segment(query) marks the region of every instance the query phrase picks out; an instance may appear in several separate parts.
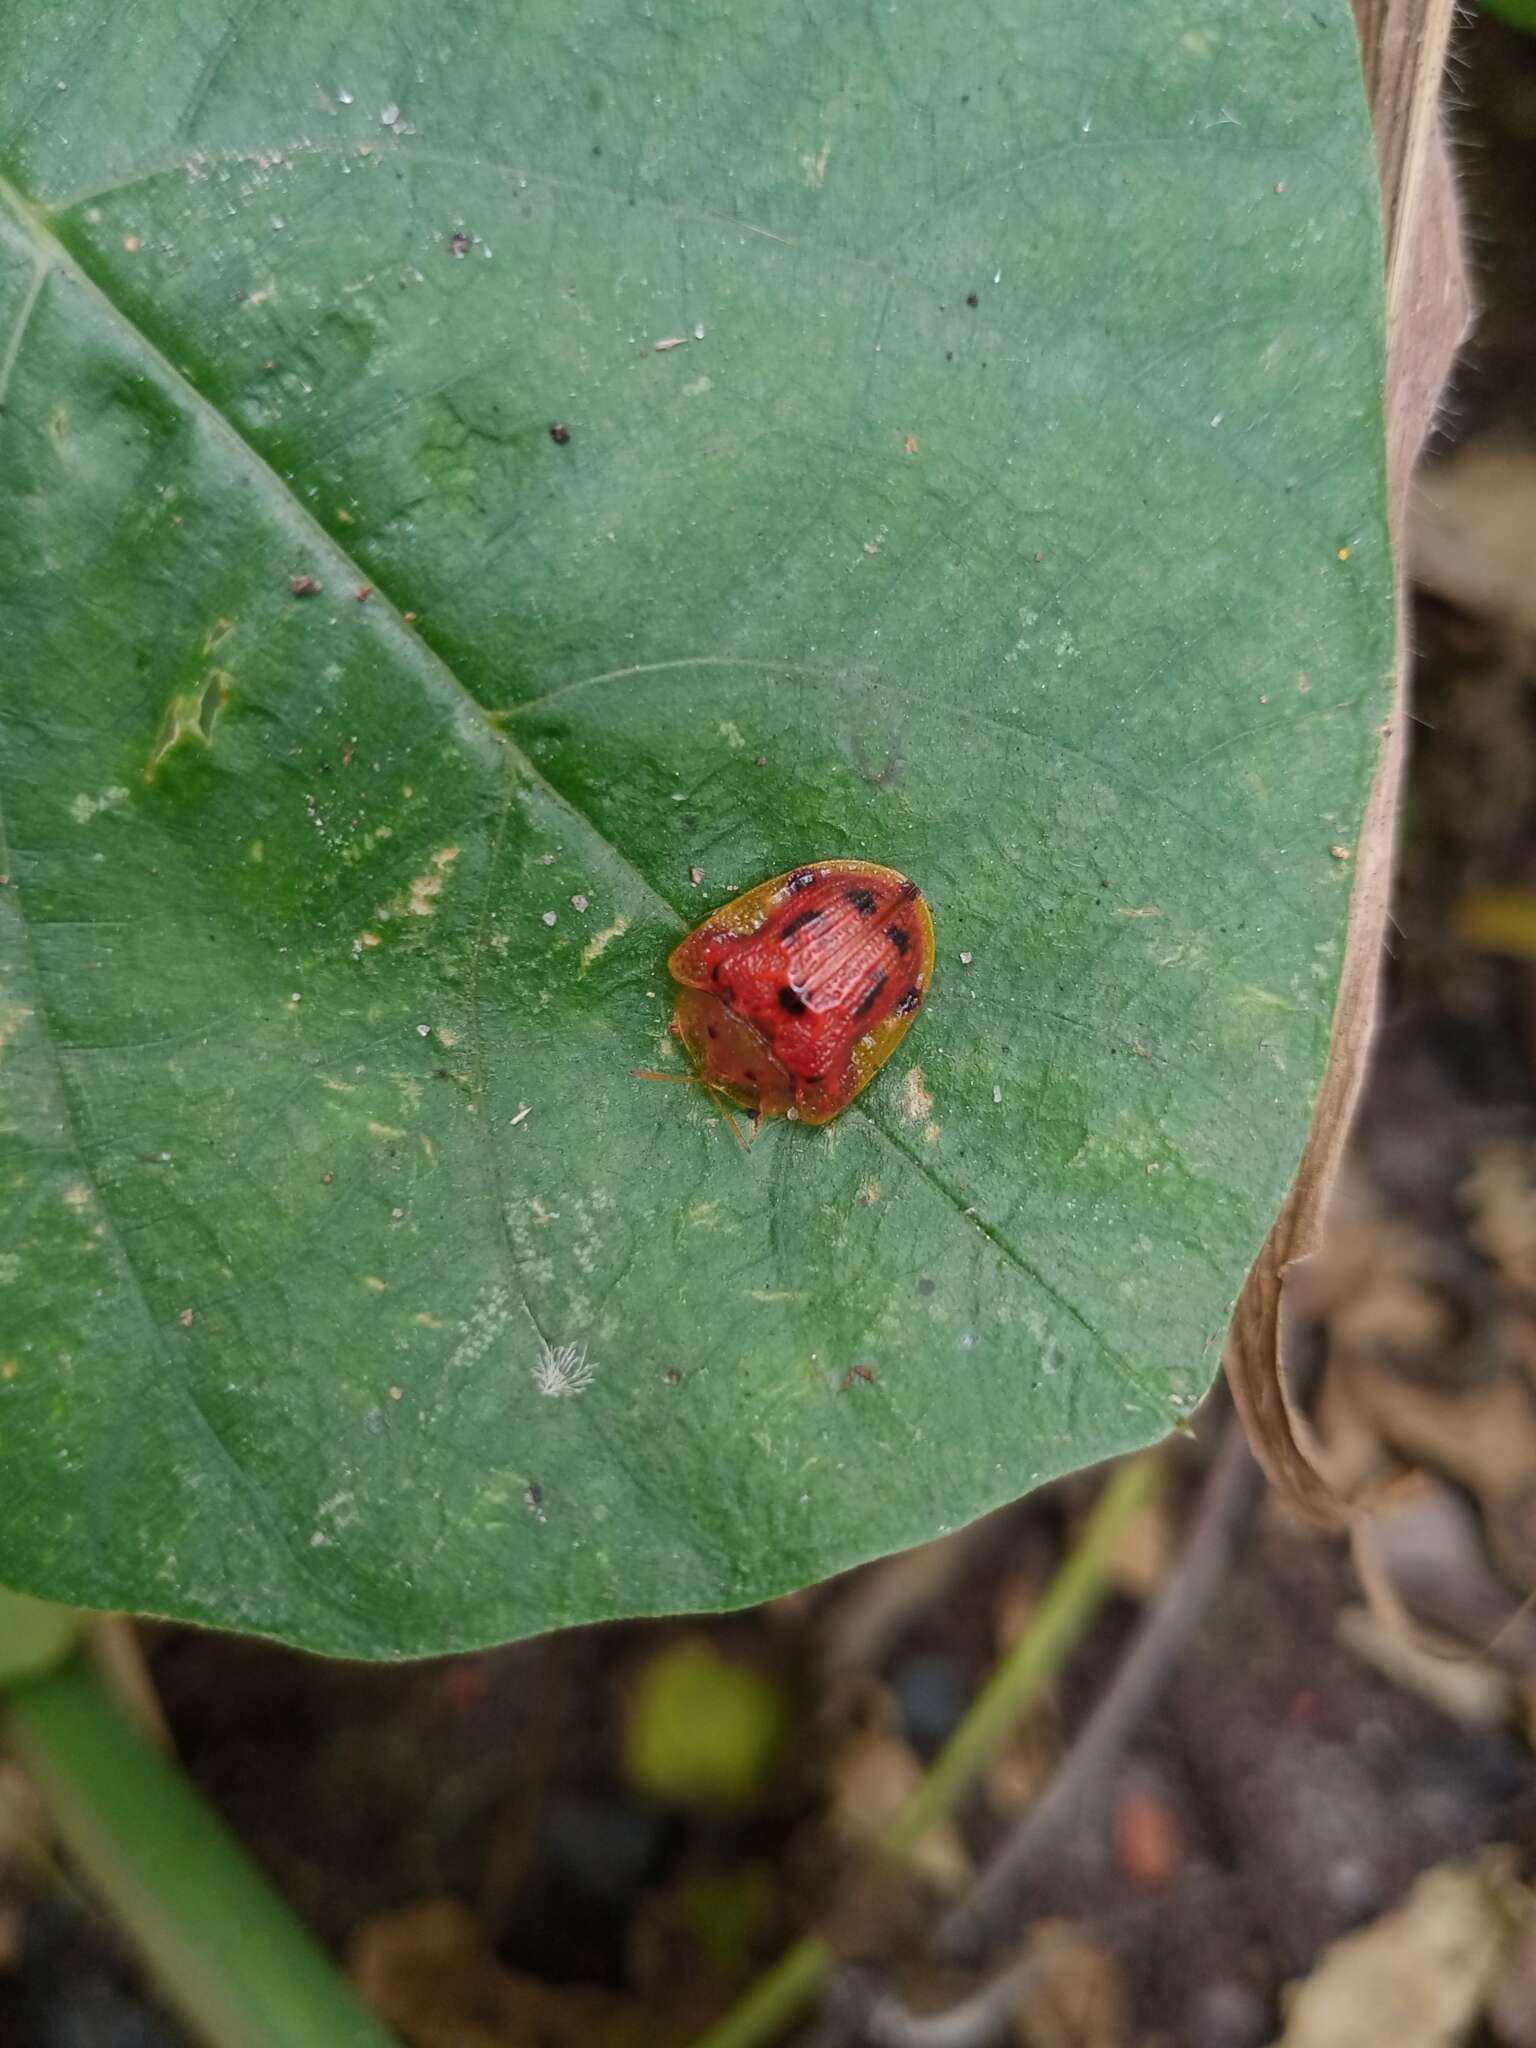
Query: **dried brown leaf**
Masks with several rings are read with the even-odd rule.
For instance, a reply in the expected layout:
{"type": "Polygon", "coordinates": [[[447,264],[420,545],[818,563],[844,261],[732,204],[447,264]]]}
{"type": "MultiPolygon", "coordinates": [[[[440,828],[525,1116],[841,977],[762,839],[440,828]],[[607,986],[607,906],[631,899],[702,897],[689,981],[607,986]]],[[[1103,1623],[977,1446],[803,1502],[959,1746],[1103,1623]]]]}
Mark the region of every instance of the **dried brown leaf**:
{"type": "MultiPolygon", "coordinates": [[[[1295,1183],[1238,1300],[1224,1355],[1224,1368],[1252,1446],[1277,1492],[1305,1518],[1324,1527],[1341,1527],[1353,1510],[1319,1470],[1308,1429],[1288,1397],[1280,1359],[1280,1301],[1285,1268],[1314,1249],[1355,1112],[1374,1032],[1383,936],[1390,895],[1404,745],[1402,716],[1396,710],[1386,729],[1376,777],[1355,856],[1350,926],[1327,1065],[1295,1183]]],[[[1356,15],[1381,171],[1387,238],[1387,438],[1392,517],[1399,544],[1413,467],[1468,318],[1469,298],[1459,243],[1454,193],[1439,112],[1439,92],[1452,16],[1451,0],[1356,0],[1356,15]]],[[[1400,573],[1397,702],[1403,702],[1408,648],[1400,573]]]]}

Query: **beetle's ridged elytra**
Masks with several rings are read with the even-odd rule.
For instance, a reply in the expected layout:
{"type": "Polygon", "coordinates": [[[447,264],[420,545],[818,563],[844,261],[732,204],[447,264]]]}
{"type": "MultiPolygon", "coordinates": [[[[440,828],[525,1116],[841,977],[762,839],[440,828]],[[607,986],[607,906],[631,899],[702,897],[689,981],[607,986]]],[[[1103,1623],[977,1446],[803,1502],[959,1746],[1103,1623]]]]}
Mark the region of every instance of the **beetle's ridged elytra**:
{"type": "Polygon", "coordinates": [[[893,869],[857,860],[829,859],[804,864],[758,885],[710,914],[671,954],[668,969],[680,985],[673,1025],[704,1085],[757,1117],[785,1115],[815,1126],[829,1122],[851,1103],[891,1056],[920,1011],[931,983],[935,952],[931,912],[917,885],[893,869]]]}

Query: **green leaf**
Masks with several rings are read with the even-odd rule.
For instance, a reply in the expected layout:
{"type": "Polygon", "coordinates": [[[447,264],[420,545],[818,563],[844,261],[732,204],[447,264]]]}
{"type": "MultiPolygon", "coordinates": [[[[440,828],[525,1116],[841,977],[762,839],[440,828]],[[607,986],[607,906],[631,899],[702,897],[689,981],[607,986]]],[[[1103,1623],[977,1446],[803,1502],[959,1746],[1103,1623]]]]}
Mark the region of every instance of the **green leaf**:
{"type": "Polygon", "coordinates": [[[419,1654],[609,1615],[739,1604],[942,1531],[1063,1471],[1161,1435],[1205,1390],[1232,1299],[1292,1174],[1325,1053],[1358,825],[1392,660],[1374,169],[1344,0],[1233,13],[1203,0],[1094,11],[1055,0],[903,10],[468,3],[424,15],[398,0],[164,10],[18,0],[8,12],[0,317],[8,535],[0,565],[1,865],[0,1578],[54,1599],[195,1617],[352,1655],[419,1654]],[[939,932],[935,994],[890,1069],[831,1127],[766,1126],[746,1157],[700,1091],[631,1079],[669,1060],[667,951],[709,908],[779,869],[836,854],[888,862],[922,882],[939,932]]]}
{"type": "Polygon", "coordinates": [[[1536,0],[1481,0],[1481,4],[1490,12],[1518,27],[1529,31],[1536,30],[1536,0]]]}

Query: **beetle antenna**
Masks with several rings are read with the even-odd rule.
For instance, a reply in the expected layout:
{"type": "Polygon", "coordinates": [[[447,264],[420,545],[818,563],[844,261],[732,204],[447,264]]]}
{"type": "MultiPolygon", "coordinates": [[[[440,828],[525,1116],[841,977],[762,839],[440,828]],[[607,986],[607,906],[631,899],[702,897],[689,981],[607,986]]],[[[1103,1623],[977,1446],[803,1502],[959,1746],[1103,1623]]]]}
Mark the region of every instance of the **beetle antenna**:
{"type": "Polygon", "coordinates": [[[715,1105],[725,1120],[743,1151],[750,1151],[750,1141],[744,1137],[740,1128],[721,1094],[715,1087],[711,1086],[710,1093],[715,1105]]]}

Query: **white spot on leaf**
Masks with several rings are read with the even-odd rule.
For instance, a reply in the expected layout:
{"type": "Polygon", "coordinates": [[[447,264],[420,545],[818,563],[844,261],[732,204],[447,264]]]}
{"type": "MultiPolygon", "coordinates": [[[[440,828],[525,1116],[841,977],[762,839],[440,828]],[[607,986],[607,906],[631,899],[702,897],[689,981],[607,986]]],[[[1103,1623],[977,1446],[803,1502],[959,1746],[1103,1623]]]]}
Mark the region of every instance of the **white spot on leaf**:
{"type": "Polygon", "coordinates": [[[553,1350],[547,1343],[542,1346],[538,1361],[532,1369],[532,1376],[538,1392],[546,1397],[557,1398],[580,1394],[590,1388],[598,1369],[597,1362],[589,1360],[586,1345],[569,1344],[553,1350]]]}

